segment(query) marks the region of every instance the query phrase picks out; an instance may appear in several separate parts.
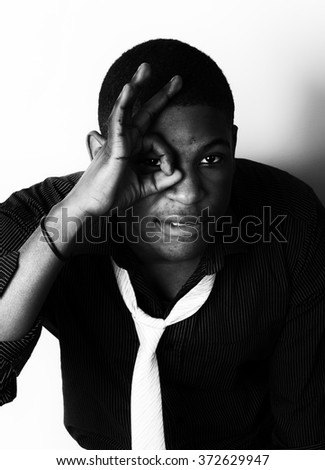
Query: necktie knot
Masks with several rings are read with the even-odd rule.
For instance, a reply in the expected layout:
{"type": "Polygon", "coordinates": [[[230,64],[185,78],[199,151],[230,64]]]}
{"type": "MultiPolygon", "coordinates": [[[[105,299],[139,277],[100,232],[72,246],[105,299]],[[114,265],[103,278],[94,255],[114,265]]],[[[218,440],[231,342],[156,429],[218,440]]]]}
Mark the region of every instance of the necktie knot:
{"type": "Polygon", "coordinates": [[[154,353],[158,345],[160,339],[165,329],[164,322],[160,323],[160,326],[155,326],[149,325],[145,323],[140,322],[135,319],[135,325],[138,337],[140,343],[140,347],[148,352],[154,353]]]}

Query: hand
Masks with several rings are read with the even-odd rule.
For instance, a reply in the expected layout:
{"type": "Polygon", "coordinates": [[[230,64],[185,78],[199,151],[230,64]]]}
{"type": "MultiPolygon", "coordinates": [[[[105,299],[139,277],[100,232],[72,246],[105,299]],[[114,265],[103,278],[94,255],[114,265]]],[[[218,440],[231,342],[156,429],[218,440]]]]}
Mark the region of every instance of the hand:
{"type": "Polygon", "coordinates": [[[108,135],[106,141],[101,135],[94,131],[90,133],[88,137],[92,153],[94,157],[90,165],[69,195],[70,204],[77,205],[80,212],[85,215],[101,215],[107,213],[116,206],[123,209],[131,205],[139,199],[165,189],[179,181],[182,176],[180,170],[174,170],[172,153],[165,142],[157,136],[145,134],[157,115],[168,103],[171,97],[177,93],[182,85],[181,77],[175,76],[157,93],[134,114],[133,110],[135,102],[141,88],[150,77],[150,65],[142,63],[129,83],[124,86],[113,108],[108,120],[108,135]],[[133,169],[132,160],[133,161],[138,153],[153,153],[160,158],[160,170],[144,175],[139,175],[133,169]]]}

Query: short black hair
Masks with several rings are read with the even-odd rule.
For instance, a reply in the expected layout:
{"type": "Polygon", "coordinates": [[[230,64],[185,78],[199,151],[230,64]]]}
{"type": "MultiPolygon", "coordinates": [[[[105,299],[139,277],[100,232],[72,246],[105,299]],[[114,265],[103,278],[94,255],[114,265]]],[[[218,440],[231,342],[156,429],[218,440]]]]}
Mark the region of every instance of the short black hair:
{"type": "Polygon", "coordinates": [[[213,106],[227,114],[232,124],[234,116],[234,101],[230,87],[221,69],[210,57],[196,48],[178,40],[170,39],[153,39],[137,45],[122,54],[113,64],[108,71],[102,84],[99,96],[98,119],[101,133],[106,139],[107,135],[107,121],[115,102],[123,87],[130,80],[140,64],[146,62],[150,64],[152,73],[147,85],[140,93],[138,105],[144,103],[169,81],[175,75],[181,75],[183,80],[183,87],[172,99],[170,103],[183,106],[201,104],[213,106]]]}

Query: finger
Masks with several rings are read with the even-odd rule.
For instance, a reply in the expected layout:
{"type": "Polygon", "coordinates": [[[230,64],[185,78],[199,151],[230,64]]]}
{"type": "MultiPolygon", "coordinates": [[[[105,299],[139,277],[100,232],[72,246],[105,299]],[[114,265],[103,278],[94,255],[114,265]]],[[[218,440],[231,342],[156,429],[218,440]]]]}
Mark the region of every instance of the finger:
{"type": "Polygon", "coordinates": [[[144,154],[154,153],[154,155],[159,157],[160,161],[160,168],[165,175],[168,176],[172,175],[174,170],[174,155],[172,150],[165,140],[159,136],[155,134],[149,134],[144,136],[142,145],[142,149],[141,153],[144,154]]]}
{"type": "Polygon", "coordinates": [[[134,75],[132,77],[129,83],[126,84],[123,88],[121,94],[118,98],[115,105],[121,105],[125,108],[132,107],[141,87],[148,79],[150,77],[151,71],[150,65],[147,63],[142,63],[138,68],[134,75]],[[124,92],[127,91],[127,93],[124,92]]]}
{"type": "Polygon", "coordinates": [[[132,110],[135,101],[139,93],[141,87],[146,81],[149,78],[151,71],[150,65],[146,63],[142,63],[138,68],[134,75],[129,83],[125,84],[122,90],[115,103],[110,116],[110,121],[123,126],[126,120],[131,120],[132,110]]]}
{"type": "Polygon", "coordinates": [[[156,116],[167,104],[170,99],[181,89],[182,85],[182,78],[178,75],[176,75],[158,92],[137,112],[133,118],[133,126],[139,129],[140,132],[143,136],[153,121],[156,116]]]}

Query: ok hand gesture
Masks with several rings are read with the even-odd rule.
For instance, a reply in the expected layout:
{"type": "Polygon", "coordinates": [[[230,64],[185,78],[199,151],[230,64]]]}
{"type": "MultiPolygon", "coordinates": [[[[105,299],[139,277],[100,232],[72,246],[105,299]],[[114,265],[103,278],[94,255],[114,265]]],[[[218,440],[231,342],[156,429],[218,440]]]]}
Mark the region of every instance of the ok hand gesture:
{"type": "Polygon", "coordinates": [[[175,76],[157,93],[135,113],[134,104],[141,88],[150,77],[150,65],[142,63],[129,83],[125,85],[116,101],[108,120],[108,134],[106,140],[94,130],[87,136],[93,159],[90,165],[69,195],[71,204],[76,204],[83,215],[102,215],[115,207],[126,208],[142,198],[166,189],[179,181],[182,176],[180,171],[173,168],[173,158],[172,153],[167,144],[156,135],[147,134],[148,129],[156,117],[168,103],[171,97],[179,91],[182,85],[181,77],[175,76]],[[139,154],[155,154],[160,159],[160,170],[143,175],[139,175],[134,169],[135,156],[139,154]]]}

